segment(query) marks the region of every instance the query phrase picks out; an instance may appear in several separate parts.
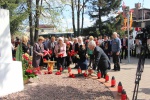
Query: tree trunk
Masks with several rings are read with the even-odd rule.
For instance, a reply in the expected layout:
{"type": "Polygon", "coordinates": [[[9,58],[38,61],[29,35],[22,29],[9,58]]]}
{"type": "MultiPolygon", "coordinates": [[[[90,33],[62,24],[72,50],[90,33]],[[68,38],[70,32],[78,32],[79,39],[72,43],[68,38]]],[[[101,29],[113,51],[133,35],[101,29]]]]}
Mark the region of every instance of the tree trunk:
{"type": "Polygon", "coordinates": [[[33,36],[33,31],[32,18],[32,12],[31,8],[32,2],[31,0],[27,0],[28,9],[29,15],[29,20],[30,34],[30,44],[32,47],[34,43],[33,36]]]}
{"type": "Polygon", "coordinates": [[[35,28],[34,41],[37,41],[39,30],[39,18],[40,14],[39,1],[41,0],[36,0],[36,8],[35,21],[35,28]]]}
{"type": "Polygon", "coordinates": [[[76,37],[77,34],[76,33],[75,20],[74,7],[74,0],[71,0],[71,4],[72,14],[72,22],[74,34],[76,37]]]}
{"type": "Polygon", "coordinates": [[[81,35],[80,34],[80,0],[78,0],[78,4],[77,13],[77,36],[81,35]]]}
{"type": "Polygon", "coordinates": [[[101,23],[102,25],[101,16],[101,10],[99,6],[99,31],[102,36],[101,29],[101,23]]]}
{"type": "Polygon", "coordinates": [[[85,1],[83,0],[83,6],[82,10],[83,8],[82,13],[82,21],[81,30],[81,34],[83,34],[83,30],[84,18],[84,5],[85,1]]]}

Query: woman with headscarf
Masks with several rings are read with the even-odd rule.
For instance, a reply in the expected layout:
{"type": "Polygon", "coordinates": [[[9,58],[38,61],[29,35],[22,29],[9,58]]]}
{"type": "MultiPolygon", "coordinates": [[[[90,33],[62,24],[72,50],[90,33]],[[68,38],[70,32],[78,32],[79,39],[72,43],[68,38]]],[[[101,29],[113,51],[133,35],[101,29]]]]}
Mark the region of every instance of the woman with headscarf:
{"type": "Polygon", "coordinates": [[[59,37],[58,40],[57,46],[56,44],[54,51],[57,59],[57,70],[61,70],[60,69],[61,66],[64,71],[65,59],[66,55],[67,57],[66,52],[66,44],[64,43],[64,39],[61,37],[59,37]]]}

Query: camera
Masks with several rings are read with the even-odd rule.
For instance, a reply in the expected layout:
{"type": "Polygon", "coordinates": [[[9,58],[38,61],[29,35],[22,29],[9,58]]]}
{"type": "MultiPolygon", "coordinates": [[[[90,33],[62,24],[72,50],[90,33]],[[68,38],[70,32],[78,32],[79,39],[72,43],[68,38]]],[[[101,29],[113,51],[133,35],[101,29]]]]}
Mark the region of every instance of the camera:
{"type": "Polygon", "coordinates": [[[146,43],[147,45],[147,40],[150,39],[150,25],[148,26],[147,26],[144,28],[142,28],[140,34],[139,32],[135,38],[136,39],[138,39],[142,41],[142,44],[146,43]]]}

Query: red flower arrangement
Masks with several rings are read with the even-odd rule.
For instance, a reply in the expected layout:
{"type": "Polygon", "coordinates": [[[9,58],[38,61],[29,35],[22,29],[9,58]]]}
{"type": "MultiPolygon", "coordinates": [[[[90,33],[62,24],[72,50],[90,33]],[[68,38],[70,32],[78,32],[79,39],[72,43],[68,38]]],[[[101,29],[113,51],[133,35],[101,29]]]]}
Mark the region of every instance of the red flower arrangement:
{"type": "Polygon", "coordinates": [[[31,74],[33,73],[33,71],[29,69],[25,71],[28,73],[31,74]]]}
{"type": "Polygon", "coordinates": [[[73,50],[70,51],[72,52],[68,52],[68,55],[70,56],[74,56],[78,53],[73,50]]]}
{"type": "Polygon", "coordinates": [[[27,62],[30,64],[28,65],[32,65],[32,61],[27,62]]]}
{"type": "Polygon", "coordinates": [[[40,68],[37,68],[33,70],[32,67],[32,57],[31,57],[26,53],[22,55],[23,60],[22,58],[23,73],[23,78],[24,80],[36,77],[38,74],[42,74],[40,72],[40,68]]]}
{"type": "Polygon", "coordinates": [[[64,54],[62,53],[57,55],[59,56],[57,57],[63,57],[64,54]]]}
{"type": "Polygon", "coordinates": [[[52,50],[46,50],[48,51],[44,50],[43,53],[44,51],[44,56],[48,55],[49,53],[51,55],[52,54],[52,50]]]}
{"type": "Polygon", "coordinates": [[[23,58],[26,60],[29,60],[28,56],[25,54],[23,54],[23,58]]]}

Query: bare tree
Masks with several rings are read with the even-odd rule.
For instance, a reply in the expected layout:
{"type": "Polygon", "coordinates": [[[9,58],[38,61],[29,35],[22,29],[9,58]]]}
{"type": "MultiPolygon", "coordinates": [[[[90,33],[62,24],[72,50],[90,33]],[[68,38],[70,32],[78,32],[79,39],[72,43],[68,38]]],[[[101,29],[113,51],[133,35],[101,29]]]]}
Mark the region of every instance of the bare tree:
{"type": "Polygon", "coordinates": [[[28,11],[29,15],[29,21],[30,35],[30,44],[32,47],[34,43],[33,36],[33,29],[32,16],[32,10],[31,6],[32,4],[32,0],[27,0],[28,11]]]}
{"type": "Polygon", "coordinates": [[[74,7],[75,6],[74,1],[75,0],[71,0],[71,4],[72,14],[72,22],[73,30],[76,37],[76,33],[75,20],[74,7]]]}

